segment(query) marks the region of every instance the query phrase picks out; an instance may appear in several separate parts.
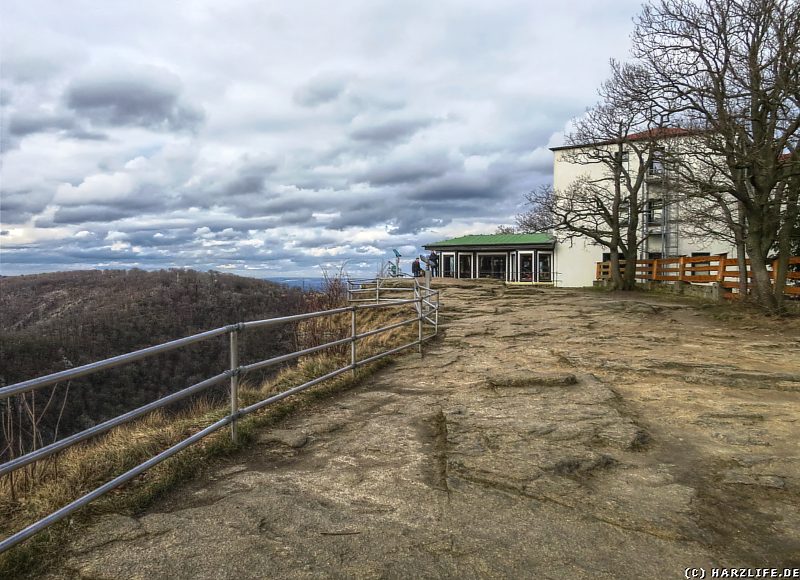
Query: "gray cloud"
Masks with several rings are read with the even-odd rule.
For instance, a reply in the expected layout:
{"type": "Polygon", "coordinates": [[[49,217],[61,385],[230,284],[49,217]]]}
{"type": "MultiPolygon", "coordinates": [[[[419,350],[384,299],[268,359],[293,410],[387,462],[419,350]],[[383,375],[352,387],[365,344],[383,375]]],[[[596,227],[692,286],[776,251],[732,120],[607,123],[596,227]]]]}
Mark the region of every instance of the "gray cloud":
{"type": "Polygon", "coordinates": [[[81,205],[74,207],[60,207],[53,216],[52,221],[38,220],[36,224],[40,227],[47,227],[55,225],[75,224],[80,225],[85,223],[110,222],[133,216],[138,215],[139,211],[135,208],[118,206],[98,205],[81,205]]]}
{"type": "Polygon", "coordinates": [[[18,114],[11,116],[8,125],[8,130],[11,135],[16,136],[23,136],[35,133],[56,130],[72,129],[76,123],[73,118],[63,115],[32,115],[18,114]]]}
{"type": "Polygon", "coordinates": [[[421,157],[416,159],[395,161],[391,160],[377,164],[362,174],[358,179],[373,186],[393,185],[414,183],[423,180],[441,176],[451,170],[456,168],[457,164],[451,159],[442,155],[429,157],[421,157]]]}
{"type": "Polygon", "coordinates": [[[294,102],[304,107],[315,107],[336,100],[343,92],[347,85],[347,80],[342,76],[330,75],[313,78],[307,83],[295,91],[293,97],[294,102]]]}
{"type": "Polygon", "coordinates": [[[502,177],[492,182],[483,176],[472,176],[461,175],[457,176],[450,176],[422,186],[408,193],[407,197],[412,200],[423,201],[454,201],[476,199],[481,199],[488,203],[494,199],[503,197],[506,193],[502,177]]]}
{"type": "Polygon", "coordinates": [[[166,71],[152,67],[139,67],[126,70],[107,71],[77,79],[71,83],[64,96],[67,106],[96,123],[105,125],[136,126],[159,130],[179,131],[196,129],[204,117],[202,110],[183,101],[181,97],[181,84],[177,77],[166,71]]]}
{"type": "Polygon", "coordinates": [[[407,139],[420,130],[430,126],[434,123],[434,119],[426,118],[409,118],[384,121],[377,121],[370,123],[361,123],[350,132],[350,137],[355,140],[368,142],[373,144],[380,143],[390,143],[407,139]]]}
{"type": "Polygon", "coordinates": [[[33,189],[29,188],[16,190],[8,190],[3,187],[0,191],[0,215],[4,224],[22,223],[28,220],[36,214],[42,211],[52,199],[53,194],[45,189],[33,189]]]}
{"type": "Polygon", "coordinates": [[[107,134],[78,128],[80,129],[71,130],[66,132],[64,136],[71,139],[87,141],[108,141],[109,137],[107,134]]]}
{"type": "Polygon", "coordinates": [[[141,0],[134,6],[111,2],[102,10],[90,9],[100,0],[88,0],[87,10],[76,11],[67,3],[19,2],[4,15],[2,111],[2,186],[3,274],[85,267],[195,267],[255,275],[318,274],[319,264],[346,261],[373,272],[376,251],[401,246],[407,254],[424,242],[472,232],[481,234],[513,219],[523,193],[549,180],[553,161],[547,143],[592,102],[609,57],[624,57],[631,19],[641,0],[620,0],[611,8],[584,0],[547,4],[510,0],[498,9],[481,0],[403,3],[346,0],[337,11],[321,0],[282,5],[230,0],[222,11],[211,5],[196,5],[190,13],[178,4],[141,0]],[[582,41],[564,44],[565,29],[582,41]]]}

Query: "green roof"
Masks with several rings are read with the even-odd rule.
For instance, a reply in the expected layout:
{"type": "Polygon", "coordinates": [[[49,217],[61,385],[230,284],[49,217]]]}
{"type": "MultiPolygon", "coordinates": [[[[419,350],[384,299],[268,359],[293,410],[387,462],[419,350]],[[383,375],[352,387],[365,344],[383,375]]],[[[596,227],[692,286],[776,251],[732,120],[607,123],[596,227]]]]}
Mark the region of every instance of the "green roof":
{"type": "Polygon", "coordinates": [[[553,245],[555,241],[554,236],[546,233],[534,233],[530,234],[499,234],[471,235],[425,244],[425,248],[451,246],[498,246],[521,245],[553,245]]]}

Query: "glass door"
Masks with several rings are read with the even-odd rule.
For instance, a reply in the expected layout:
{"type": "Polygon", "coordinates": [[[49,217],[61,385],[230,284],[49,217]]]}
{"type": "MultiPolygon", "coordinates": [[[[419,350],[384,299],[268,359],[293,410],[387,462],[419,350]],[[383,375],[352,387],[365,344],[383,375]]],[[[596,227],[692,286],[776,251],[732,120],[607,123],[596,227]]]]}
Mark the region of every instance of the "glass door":
{"type": "Polygon", "coordinates": [[[534,256],[533,252],[519,252],[519,259],[520,263],[519,270],[519,282],[534,282],[534,271],[533,266],[534,260],[534,256]]]}
{"type": "Polygon", "coordinates": [[[550,283],[553,281],[552,272],[552,252],[538,252],[538,282],[550,283]]]}
{"type": "Polygon", "coordinates": [[[441,256],[442,263],[441,276],[448,278],[453,278],[456,276],[455,259],[455,253],[443,253],[441,256]]]}
{"type": "Polygon", "coordinates": [[[458,261],[459,266],[458,273],[459,278],[473,278],[472,258],[472,254],[459,254],[458,261]]]}
{"type": "Polygon", "coordinates": [[[491,278],[504,280],[506,275],[506,255],[498,254],[478,254],[478,278],[491,278]]]}

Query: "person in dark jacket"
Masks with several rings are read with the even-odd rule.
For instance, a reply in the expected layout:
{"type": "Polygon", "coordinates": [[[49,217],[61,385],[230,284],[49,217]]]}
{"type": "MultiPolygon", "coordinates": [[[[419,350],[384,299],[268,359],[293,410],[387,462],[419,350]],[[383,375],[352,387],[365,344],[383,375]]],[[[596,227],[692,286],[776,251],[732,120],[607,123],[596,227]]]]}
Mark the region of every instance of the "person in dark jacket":
{"type": "Polygon", "coordinates": [[[412,275],[413,277],[417,277],[421,276],[422,270],[419,258],[416,258],[412,264],[412,275]]]}
{"type": "Polygon", "coordinates": [[[432,277],[437,277],[439,270],[439,257],[435,251],[433,249],[428,257],[428,262],[432,277]]]}

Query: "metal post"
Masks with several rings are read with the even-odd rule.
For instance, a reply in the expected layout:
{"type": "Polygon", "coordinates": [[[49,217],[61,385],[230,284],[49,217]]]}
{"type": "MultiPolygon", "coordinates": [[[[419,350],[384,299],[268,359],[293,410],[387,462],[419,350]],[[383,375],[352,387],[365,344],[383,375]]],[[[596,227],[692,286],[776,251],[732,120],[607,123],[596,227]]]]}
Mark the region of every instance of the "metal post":
{"type": "Polygon", "coordinates": [[[352,373],[354,379],[356,375],[356,310],[355,305],[351,311],[351,357],[352,373]]]}
{"type": "Polygon", "coordinates": [[[435,320],[434,329],[434,336],[438,336],[438,323],[439,323],[438,319],[440,302],[439,301],[439,290],[436,293],[436,303],[435,301],[436,306],[434,312],[434,322],[435,320]]]}
{"type": "Polygon", "coordinates": [[[419,290],[418,286],[415,282],[414,289],[414,293],[417,300],[418,320],[418,352],[422,357],[423,351],[422,343],[423,329],[423,309],[422,294],[419,290]]]}
{"type": "Polygon", "coordinates": [[[380,297],[380,282],[381,278],[379,277],[377,278],[376,279],[376,303],[379,303],[380,297]]]}
{"type": "Polygon", "coordinates": [[[239,361],[238,341],[239,333],[238,328],[230,332],[230,367],[231,371],[230,386],[231,412],[232,419],[231,424],[231,438],[233,443],[237,445],[238,439],[236,414],[237,415],[239,411],[238,389],[239,379],[238,375],[239,361]]]}

